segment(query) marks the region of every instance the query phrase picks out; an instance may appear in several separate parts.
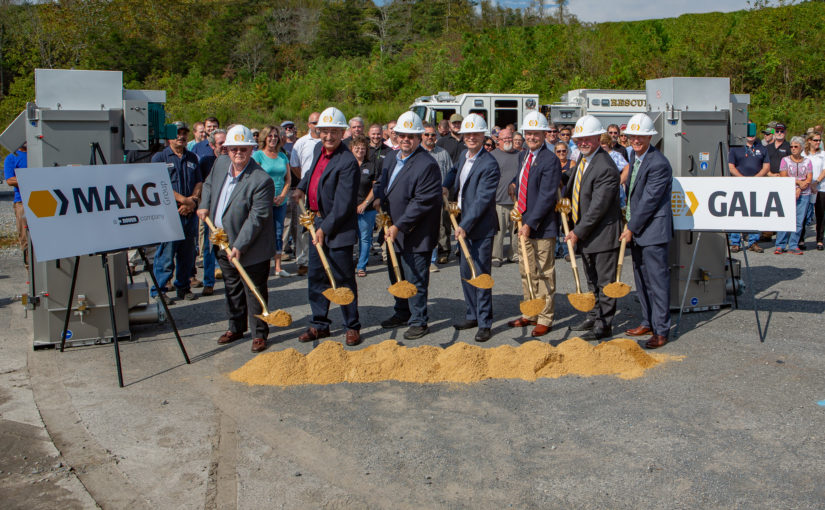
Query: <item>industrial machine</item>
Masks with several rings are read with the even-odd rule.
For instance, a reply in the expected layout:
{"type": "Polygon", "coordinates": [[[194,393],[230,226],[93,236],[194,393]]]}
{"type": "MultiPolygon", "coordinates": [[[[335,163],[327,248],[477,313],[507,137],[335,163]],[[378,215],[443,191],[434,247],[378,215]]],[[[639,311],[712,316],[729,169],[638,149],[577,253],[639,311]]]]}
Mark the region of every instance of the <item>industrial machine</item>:
{"type": "Polygon", "coordinates": [[[605,127],[611,124],[620,125],[626,123],[631,116],[637,113],[643,113],[647,111],[647,95],[645,90],[614,90],[592,89],[575,89],[563,94],[559,102],[541,107],[543,113],[555,124],[575,124],[580,117],[588,114],[597,117],[605,127]]]}
{"type": "Polygon", "coordinates": [[[539,96],[535,94],[503,94],[481,93],[467,93],[453,96],[448,92],[441,92],[432,96],[424,96],[417,98],[410,108],[425,122],[436,124],[444,119],[448,119],[452,114],[459,113],[464,117],[473,113],[481,115],[491,128],[495,126],[504,127],[509,124],[520,126],[525,115],[530,112],[537,110],[539,96]]]}
{"type": "MultiPolygon", "coordinates": [[[[0,136],[0,143],[11,152],[27,142],[28,167],[123,163],[125,150],[145,150],[177,133],[175,126],[165,124],[165,90],[124,90],[120,71],[97,71],[37,69],[35,73],[35,98],[0,136]]],[[[24,305],[33,315],[34,348],[59,345],[69,302],[73,304],[65,345],[82,345],[106,342],[112,338],[106,280],[99,256],[80,256],[74,296],[68,295],[75,258],[38,262],[36,253],[30,245],[29,292],[20,297],[24,305]]],[[[126,325],[164,320],[163,308],[149,299],[149,288],[146,282],[127,283],[128,267],[126,251],[109,255],[109,268],[114,311],[118,327],[117,338],[129,338],[132,334],[126,325]]]]}
{"type": "MultiPolygon", "coordinates": [[[[658,134],[652,142],[670,161],[675,176],[723,176],[728,172],[728,147],[745,145],[749,130],[748,111],[750,96],[742,94],[730,94],[729,78],[698,78],[672,77],[646,81],[646,94],[648,114],[654,121],[658,134]]],[[[678,310],[686,294],[684,312],[714,310],[728,305],[726,298],[726,280],[732,277],[738,279],[738,267],[734,267],[734,275],[729,274],[726,256],[726,234],[716,232],[702,233],[700,250],[696,251],[697,232],[677,231],[670,251],[671,273],[671,307],[678,310]],[[694,268],[690,273],[691,260],[694,268]]],[[[683,197],[673,197],[678,201],[683,197]]]]}

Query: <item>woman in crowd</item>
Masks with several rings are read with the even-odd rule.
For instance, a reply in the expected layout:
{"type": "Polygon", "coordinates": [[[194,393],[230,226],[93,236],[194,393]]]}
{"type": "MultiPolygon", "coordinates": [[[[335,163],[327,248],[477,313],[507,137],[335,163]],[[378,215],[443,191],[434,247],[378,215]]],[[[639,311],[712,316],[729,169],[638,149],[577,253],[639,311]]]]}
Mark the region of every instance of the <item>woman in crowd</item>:
{"type": "Polygon", "coordinates": [[[487,152],[491,152],[496,148],[496,144],[494,140],[490,137],[486,135],[484,143],[484,147],[487,152]]]}
{"type": "Polygon", "coordinates": [[[793,254],[801,256],[804,252],[797,246],[805,227],[805,216],[810,198],[812,175],[812,162],[802,154],[805,141],[801,136],[794,136],[790,142],[791,155],[782,158],[780,165],[780,177],[794,177],[796,181],[796,230],[792,232],[782,232],[777,234],[777,239],[774,254],[780,254],[787,251],[793,254]]]}
{"type": "Polygon", "coordinates": [[[292,275],[280,267],[283,247],[283,229],[291,178],[290,177],[288,157],[283,149],[284,140],[281,136],[279,128],[275,126],[269,125],[262,129],[259,135],[259,146],[263,148],[254,152],[252,158],[269,174],[275,185],[275,194],[273,204],[273,216],[276,238],[276,253],[274,257],[274,274],[278,277],[288,277],[292,275]]]}
{"type": "Polygon", "coordinates": [[[805,154],[811,161],[812,165],[811,204],[806,215],[806,224],[809,223],[812,208],[815,220],[816,236],[816,244],[817,250],[823,251],[823,219],[825,219],[825,190],[822,189],[821,184],[825,175],[825,153],[821,150],[822,135],[819,133],[812,133],[807,136],[806,142],[807,146],[805,154]]]}
{"type": "Polygon", "coordinates": [[[524,138],[522,134],[518,132],[514,132],[513,135],[513,146],[516,151],[522,151],[524,146],[524,138]]]}
{"type": "Polygon", "coordinates": [[[367,158],[368,140],[364,135],[357,135],[350,141],[350,148],[357,161],[361,172],[357,203],[359,242],[359,254],[356,269],[356,277],[366,277],[366,268],[372,244],[372,238],[377,212],[373,207],[373,186],[381,169],[369,163],[367,158]]]}
{"type": "MultiPolygon", "coordinates": [[[[559,159],[561,164],[561,169],[563,176],[570,176],[570,171],[574,168],[575,162],[569,159],[568,160],[569,153],[569,149],[566,143],[560,141],[555,144],[554,151],[556,155],[559,159]]],[[[563,177],[562,182],[566,181],[567,179],[563,177]]]]}

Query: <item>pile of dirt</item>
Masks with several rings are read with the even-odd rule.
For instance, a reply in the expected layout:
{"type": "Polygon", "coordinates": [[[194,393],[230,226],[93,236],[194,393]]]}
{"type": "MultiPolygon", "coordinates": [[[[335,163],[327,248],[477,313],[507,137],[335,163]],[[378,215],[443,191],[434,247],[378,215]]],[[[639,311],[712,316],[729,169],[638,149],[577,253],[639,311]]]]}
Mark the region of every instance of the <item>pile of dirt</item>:
{"type": "Polygon", "coordinates": [[[661,354],[653,355],[647,353],[633,340],[617,339],[594,346],[579,338],[573,338],[562,343],[557,347],[538,341],[531,341],[516,347],[506,345],[488,349],[460,342],[445,349],[433,346],[424,346],[409,348],[399,345],[395,340],[388,340],[360,350],[346,351],[341,343],[325,341],[306,356],[291,348],[281,351],[260,354],[229,375],[230,379],[252,385],[268,385],[287,386],[305,384],[323,385],[344,382],[373,382],[391,380],[422,383],[452,382],[469,383],[489,379],[518,379],[533,381],[539,378],[555,378],[567,375],[591,376],[600,375],[611,375],[626,379],[641,377],[646,370],[662,362],[681,358],[661,354]]]}

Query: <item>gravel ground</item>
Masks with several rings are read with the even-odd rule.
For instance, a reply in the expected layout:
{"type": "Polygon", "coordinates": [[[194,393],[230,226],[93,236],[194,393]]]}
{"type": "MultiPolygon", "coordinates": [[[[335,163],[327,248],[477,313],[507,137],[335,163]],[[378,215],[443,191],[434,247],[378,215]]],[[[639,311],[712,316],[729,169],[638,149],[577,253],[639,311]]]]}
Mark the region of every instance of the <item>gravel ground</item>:
{"type": "MultiPolygon", "coordinates": [[[[765,340],[759,341],[750,297],[742,296],[739,309],[685,315],[680,337],[660,350],[685,359],[659,366],[638,379],[625,381],[612,377],[567,377],[534,381],[494,380],[473,384],[411,384],[395,382],[288,387],[250,387],[232,382],[224,375],[251,359],[250,338],[219,348],[214,341],[226,328],[222,285],[215,296],[171,308],[193,363],[185,366],[167,324],[133,327],[134,341],[121,343],[126,388],[118,389],[111,345],[56,351],[29,351],[25,371],[14,373],[30,383],[34,402],[57,449],[96,503],[104,507],[190,508],[823,508],[825,425],[825,353],[823,348],[825,252],[809,251],[803,256],[762,254],[750,256],[765,340]]],[[[449,345],[456,341],[472,342],[474,331],[456,332],[450,325],[464,315],[455,262],[431,276],[431,335],[406,345],[449,345]]],[[[384,331],[377,324],[391,313],[385,271],[374,257],[367,278],[359,279],[359,301],[365,346],[400,337],[404,330],[384,331]]],[[[295,340],[308,323],[304,278],[271,279],[270,304],[290,311],[296,323],[270,334],[270,350],[293,348],[306,355],[314,346],[295,340]]],[[[521,299],[516,265],[493,268],[495,322],[490,346],[524,343],[530,332],[506,328],[521,299]]],[[[558,260],[557,320],[546,340],[556,344],[571,335],[567,327],[582,319],[562,295],[574,288],[568,265],[558,260]]],[[[0,346],[31,346],[31,319],[6,298],[2,300],[8,324],[0,333],[0,346]]],[[[0,256],[0,296],[17,294],[25,287],[18,258],[0,256]]],[[[621,300],[615,327],[619,332],[639,322],[638,304],[630,297],[621,300]]],[[[333,340],[343,341],[339,310],[332,309],[333,340]]],[[[622,280],[632,284],[632,271],[626,269],[622,280]]],[[[8,453],[0,453],[0,466],[8,463],[8,453]]],[[[12,403],[0,401],[0,414],[12,403]]],[[[85,505],[78,495],[73,506],[85,505]]]]}

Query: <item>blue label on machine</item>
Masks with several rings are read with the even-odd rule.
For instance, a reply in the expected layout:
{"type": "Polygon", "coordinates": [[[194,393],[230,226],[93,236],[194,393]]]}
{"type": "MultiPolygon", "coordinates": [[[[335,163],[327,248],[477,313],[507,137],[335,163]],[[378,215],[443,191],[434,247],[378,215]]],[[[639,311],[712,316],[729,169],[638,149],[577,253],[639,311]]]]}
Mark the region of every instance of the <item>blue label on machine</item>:
{"type": "Polygon", "coordinates": [[[701,162],[700,164],[700,168],[703,170],[707,170],[708,168],[708,163],[706,162],[701,162]]]}
{"type": "Polygon", "coordinates": [[[694,297],[693,296],[690,300],[690,304],[693,306],[695,306],[697,305],[699,301],[698,298],[694,297]]]}
{"type": "Polygon", "coordinates": [[[73,333],[71,330],[67,330],[66,333],[65,339],[68,340],[72,338],[73,337],[73,333]]]}

